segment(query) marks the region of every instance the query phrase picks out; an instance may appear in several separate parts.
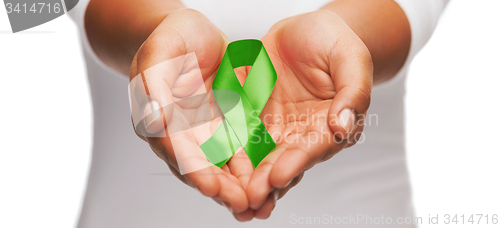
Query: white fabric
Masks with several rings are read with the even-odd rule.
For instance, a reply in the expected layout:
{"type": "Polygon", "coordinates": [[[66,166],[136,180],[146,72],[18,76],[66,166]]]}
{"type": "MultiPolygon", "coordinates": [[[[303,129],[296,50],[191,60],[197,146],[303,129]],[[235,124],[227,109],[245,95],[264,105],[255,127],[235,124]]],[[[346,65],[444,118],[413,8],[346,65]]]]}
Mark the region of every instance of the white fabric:
{"type": "MultiPolygon", "coordinates": [[[[149,146],[135,135],[131,123],[127,89],[128,78],[113,71],[98,59],[88,44],[83,25],[83,17],[88,0],[82,0],[69,14],[80,28],[93,104],[94,124],[94,135],[92,161],[85,198],[78,227],[82,228],[137,227],[266,227],[307,226],[291,223],[306,222],[307,217],[320,217],[310,222],[332,222],[323,216],[333,216],[333,224],[336,217],[344,217],[364,215],[373,218],[382,216],[392,218],[394,223],[398,217],[414,217],[411,198],[411,189],[405,161],[404,103],[406,71],[409,62],[428,40],[447,1],[443,0],[397,0],[408,16],[412,29],[412,43],[410,55],[405,66],[395,78],[373,89],[372,102],[369,113],[378,115],[378,124],[373,120],[370,126],[366,126],[364,142],[343,151],[327,162],[317,165],[306,173],[301,183],[279,201],[269,220],[239,224],[226,210],[182,183],[169,170],[166,164],[154,155],[149,146]]],[[[227,34],[231,40],[245,38],[261,38],[277,20],[296,14],[316,10],[329,1],[327,0],[185,0],[186,5],[202,12],[227,34]]],[[[348,227],[416,227],[413,225],[370,225],[364,220],[348,227]]]]}

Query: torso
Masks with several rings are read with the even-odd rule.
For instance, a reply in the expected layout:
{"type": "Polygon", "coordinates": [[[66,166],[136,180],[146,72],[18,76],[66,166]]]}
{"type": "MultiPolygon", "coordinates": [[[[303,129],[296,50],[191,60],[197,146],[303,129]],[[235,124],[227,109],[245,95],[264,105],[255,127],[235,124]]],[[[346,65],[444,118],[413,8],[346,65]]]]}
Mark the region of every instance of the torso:
{"type": "MultiPolygon", "coordinates": [[[[185,185],[172,175],[168,168],[134,132],[131,124],[126,77],[111,71],[103,66],[89,48],[88,43],[84,43],[84,50],[92,96],[94,116],[94,141],[91,167],[85,199],[79,224],[79,228],[122,227],[203,227],[207,226],[228,227],[284,227],[296,222],[307,222],[307,217],[311,217],[313,222],[335,222],[335,217],[345,217],[362,215],[373,217],[392,217],[394,222],[397,217],[413,217],[410,185],[405,161],[404,100],[406,72],[402,72],[390,81],[374,88],[369,112],[372,118],[365,129],[364,141],[353,147],[343,151],[325,163],[319,164],[307,172],[300,184],[294,188],[280,201],[269,220],[246,223],[238,223],[227,210],[185,185]]],[[[227,0],[185,0],[186,5],[202,12],[226,33],[230,40],[262,37],[275,22],[286,17],[320,8],[327,0],[266,1],[256,0],[231,1],[227,0]]],[[[365,222],[349,227],[366,227],[365,222]]],[[[397,225],[397,227],[414,227],[414,225],[397,225]]],[[[380,225],[380,227],[391,227],[391,225],[380,225]]]]}

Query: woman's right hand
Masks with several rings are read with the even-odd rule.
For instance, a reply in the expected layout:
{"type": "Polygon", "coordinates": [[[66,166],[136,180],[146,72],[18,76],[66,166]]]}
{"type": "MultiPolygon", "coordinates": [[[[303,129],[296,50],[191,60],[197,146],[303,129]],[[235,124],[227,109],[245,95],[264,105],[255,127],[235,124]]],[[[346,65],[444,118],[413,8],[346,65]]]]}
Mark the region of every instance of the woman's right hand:
{"type": "Polygon", "coordinates": [[[236,153],[241,159],[232,159],[221,168],[209,164],[199,146],[213,134],[222,121],[222,115],[214,115],[214,109],[210,97],[211,86],[225,51],[228,41],[224,34],[201,13],[190,9],[179,9],[169,14],[150,35],[136,53],[130,68],[130,98],[132,109],[132,117],[135,131],[140,138],[147,142],[158,157],[165,161],[175,176],[188,185],[199,190],[203,195],[211,197],[220,204],[224,205],[230,209],[238,220],[247,220],[253,218],[253,210],[249,209],[247,197],[244,189],[253,170],[252,165],[245,153],[236,153]]]}

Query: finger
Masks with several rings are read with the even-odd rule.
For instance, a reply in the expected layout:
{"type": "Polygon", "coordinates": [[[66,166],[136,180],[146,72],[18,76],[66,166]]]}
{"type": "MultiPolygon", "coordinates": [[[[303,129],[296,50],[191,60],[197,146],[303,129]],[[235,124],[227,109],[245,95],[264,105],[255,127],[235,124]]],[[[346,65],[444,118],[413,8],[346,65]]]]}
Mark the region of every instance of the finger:
{"type": "Polygon", "coordinates": [[[200,191],[204,196],[210,197],[217,196],[219,193],[221,187],[220,184],[219,180],[211,167],[207,167],[207,168],[186,174],[185,175],[189,182],[193,184],[193,187],[200,191]]]}
{"type": "Polygon", "coordinates": [[[324,131],[308,131],[299,138],[290,143],[290,144],[276,162],[275,162],[269,175],[269,181],[274,188],[284,188],[291,182],[294,177],[307,170],[319,162],[327,153],[331,153],[335,154],[347,144],[347,142],[336,143],[333,136],[330,132],[322,133],[318,133],[324,131]]]}
{"type": "Polygon", "coordinates": [[[285,150],[285,146],[278,147],[262,160],[260,164],[256,168],[250,178],[246,191],[249,201],[249,206],[254,209],[260,208],[264,203],[266,199],[271,192],[274,188],[271,184],[269,180],[269,175],[275,163],[281,155],[285,150]]]}
{"type": "Polygon", "coordinates": [[[244,222],[252,220],[254,217],[254,210],[250,208],[245,211],[240,213],[235,213],[233,214],[236,219],[241,222],[244,222]]]}
{"type": "Polygon", "coordinates": [[[167,134],[166,137],[148,137],[147,140],[150,146],[157,155],[180,174],[184,178],[186,178],[186,183],[191,186],[198,189],[204,196],[212,197],[218,194],[220,189],[220,185],[218,177],[214,173],[212,166],[208,161],[196,142],[191,138],[183,134],[167,134]],[[173,140],[177,143],[172,144],[173,140]]]}
{"type": "Polygon", "coordinates": [[[227,164],[232,175],[233,175],[238,179],[244,189],[246,189],[248,185],[251,176],[254,170],[254,168],[248,156],[241,146],[240,147],[230,159],[226,164],[227,164]]]}
{"type": "Polygon", "coordinates": [[[270,194],[269,195],[264,203],[259,209],[255,210],[255,218],[260,219],[265,219],[269,218],[276,205],[277,197],[278,199],[278,193],[280,193],[276,190],[275,190],[270,194]]]}
{"type": "Polygon", "coordinates": [[[341,133],[335,135],[345,139],[353,136],[360,115],[364,115],[366,113],[370,103],[372,83],[373,79],[373,67],[370,55],[365,45],[356,37],[354,33],[348,33],[344,36],[354,36],[351,38],[342,38],[333,46],[328,59],[330,72],[335,86],[336,94],[331,104],[329,111],[329,117],[328,122],[333,133],[341,133]]]}
{"type": "Polygon", "coordinates": [[[248,205],[248,201],[245,192],[239,183],[238,180],[229,178],[233,175],[227,173],[216,166],[211,166],[214,172],[218,178],[220,185],[219,191],[216,197],[222,200],[225,207],[227,207],[230,212],[235,213],[240,213],[245,211],[249,208],[248,205]]]}
{"type": "MultiPolygon", "coordinates": [[[[241,186],[238,179],[220,168],[208,163],[206,158],[197,144],[193,143],[180,136],[175,135],[170,138],[176,142],[173,147],[174,155],[170,152],[165,153],[170,157],[166,159],[170,163],[177,161],[176,165],[186,179],[186,182],[193,187],[197,189],[204,195],[210,197],[216,197],[221,200],[226,207],[232,212],[239,213],[248,209],[248,201],[245,192],[241,186]],[[178,141],[180,146],[179,148],[174,148],[178,141]],[[200,167],[206,167],[201,169],[200,167]]],[[[161,140],[165,138],[148,138],[151,139],[161,140]]],[[[154,141],[149,143],[155,145],[154,141]]]]}
{"type": "MultiPolygon", "coordinates": [[[[173,166],[177,166],[181,172],[182,176],[186,179],[186,183],[200,191],[204,195],[210,197],[214,197],[220,200],[231,212],[238,213],[242,212],[248,209],[248,201],[245,192],[241,186],[238,179],[222,169],[211,164],[209,164],[198,145],[191,142],[180,136],[174,135],[170,139],[176,141],[172,150],[176,153],[164,152],[170,157],[166,159],[169,163],[178,162],[173,166]],[[175,148],[176,144],[181,145],[179,148],[175,148]],[[200,169],[198,168],[205,166],[205,168],[200,169]]],[[[166,138],[147,138],[153,140],[162,140],[166,138]]],[[[156,142],[150,142],[151,145],[155,145],[156,142]]]]}
{"type": "Polygon", "coordinates": [[[302,173],[300,174],[292,180],[292,182],[284,188],[283,189],[279,189],[278,198],[278,200],[282,198],[289,190],[297,185],[302,179],[304,175],[304,173],[302,173]]]}
{"type": "Polygon", "coordinates": [[[258,217],[263,218],[267,218],[274,208],[269,205],[270,204],[269,200],[271,195],[276,194],[274,195],[275,197],[274,204],[276,204],[276,201],[282,198],[290,189],[298,184],[302,178],[304,174],[305,173],[303,173],[296,177],[295,177],[291,183],[283,189],[276,189],[269,194],[266,198],[266,201],[259,208],[255,210],[255,214],[257,215],[258,213],[258,217]]]}

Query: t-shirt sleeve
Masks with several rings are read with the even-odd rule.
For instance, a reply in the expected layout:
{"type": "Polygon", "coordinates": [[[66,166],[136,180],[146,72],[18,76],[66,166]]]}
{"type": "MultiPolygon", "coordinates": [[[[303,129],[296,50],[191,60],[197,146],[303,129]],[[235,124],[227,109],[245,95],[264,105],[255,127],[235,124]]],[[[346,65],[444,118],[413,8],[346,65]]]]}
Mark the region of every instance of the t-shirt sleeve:
{"type": "Polygon", "coordinates": [[[425,45],[430,38],[437,24],[441,14],[446,6],[449,0],[395,0],[404,11],[409,21],[411,29],[412,37],[410,52],[405,65],[409,65],[408,64],[415,56],[425,45]]]}
{"type": "MultiPolygon", "coordinates": [[[[84,24],[84,20],[86,9],[88,5],[90,0],[79,0],[78,4],[71,10],[67,14],[74,22],[77,25],[81,40],[84,53],[90,58],[92,59],[92,64],[96,64],[101,67],[114,74],[123,76],[123,74],[110,67],[103,62],[96,54],[93,49],[90,45],[86,32],[84,24]]],[[[87,61],[87,67],[89,67],[89,63],[87,61]]],[[[128,74],[127,77],[122,78],[128,78],[128,74]]]]}
{"type": "MultiPolygon", "coordinates": [[[[425,45],[431,36],[436,26],[442,12],[446,6],[449,0],[393,0],[398,3],[405,13],[410,23],[412,35],[412,41],[409,55],[402,70],[406,68],[415,56],[425,45]]],[[[84,19],[85,11],[90,0],[80,0],[74,9],[70,10],[68,14],[77,25],[80,33],[82,44],[84,48],[92,58],[94,58],[98,64],[111,71],[116,72],[116,71],[112,69],[101,61],[90,46],[87,37],[84,25],[84,19]]]]}
{"type": "Polygon", "coordinates": [[[83,22],[85,11],[90,0],[79,0],[76,6],[67,13],[70,18],[80,27],[83,27],[83,22]]]}

